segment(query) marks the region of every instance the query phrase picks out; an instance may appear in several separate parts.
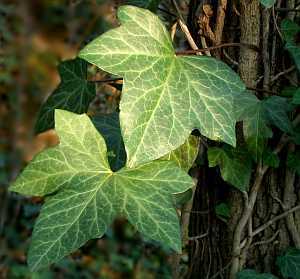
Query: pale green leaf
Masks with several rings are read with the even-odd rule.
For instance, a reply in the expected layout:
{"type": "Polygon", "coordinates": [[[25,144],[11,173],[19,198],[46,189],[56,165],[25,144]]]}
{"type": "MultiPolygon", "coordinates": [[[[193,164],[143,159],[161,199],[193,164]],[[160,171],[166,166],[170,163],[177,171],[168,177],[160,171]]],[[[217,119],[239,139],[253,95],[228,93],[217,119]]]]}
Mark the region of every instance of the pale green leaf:
{"type": "Polygon", "coordinates": [[[268,273],[259,273],[254,270],[250,269],[246,269],[241,271],[237,274],[237,279],[276,279],[278,278],[273,275],[268,273]]]}
{"type": "Polygon", "coordinates": [[[107,115],[96,116],[92,118],[92,120],[95,126],[104,138],[108,149],[108,158],[112,171],[116,171],[123,167],[126,163],[126,154],[121,132],[119,120],[119,113],[116,112],[111,114],[107,115]]]}
{"type": "Polygon", "coordinates": [[[263,101],[266,113],[266,115],[270,123],[275,126],[282,130],[283,132],[292,133],[293,131],[292,123],[289,118],[288,113],[292,110],[292,106],[288,103],[287,99],[282,97],[276,96],[271,96],[263,101]]]}
{"type": "Polygon", "coordinates": [[[52,149],[45,150],[33,160],[17,180],[11,190],[27,194],[44,194],[59,190],[55,194],[47,198],[34,229],[28,259],[31,270],[37,270],[59,260],[66,255],[74,251],[90,239],[102,236],[116,215],[125,216],[142,234],[151,239],[161,242],[177,251],[181,250],[180,228],[176,211],[173,206],[173,194],[185,192],[194,185],[191,178],[173,162],[167,161],[157,161],[146,164],[134,169],[123,168],[117,172],[112,172],[108,165],[105,142],[92,123],[87,115],[78,115],[65,111],[57,110],[56,115],[56,129],[60,138],[60,145],[52,149]],[[37,181],[42,180],[42,187],[37,181]],[[49,179],[49,171],[52,175],[49,179]],[[57,172],[57,177],[53,174],[57,172]]]}
{"type": "Polygon", "coordinates": [[[124,77],[124,82],[120,108],[121,127],[128,158],[127,165],[132,167],[161,157],[183,144],[193,129],[197,128],[205,136],[214,140],[222,140],[232,145],[236,144],[235,133],[235,119],[233,104],[236,94],[244,90],[244,86],[236,73],[223,63],[210,57],[198,56],[176,56],[169,34],[163,24],[156,15],[147,10],[130,6],[122,6],[118,12],[118,17],[121,23],[120,27],[109,31],[93,41],[81,51],[79,56],[106,71],[124,77]]]}
{"type": "Polygon", "coordinates": [[[182,145],[175,150],[166,155],[159,159],[162,160],[167,160],[174,161],[177,165],[179,167],[187,172],[189,171],[189,170],[193,165],[197,157],[199,148],[199,144],[200,140],[199,137],[194,136],[190,135],[183,145],[182,145]]]}
{"type": "Polygon", "coordinates": [[[107,174],[111,173],[106,156],[106,146],[104,141],[86,115],[80,115],[75,117],[70,113],[64,111],[56,110],[55,128],[60,140],[60,144],[56,147],[47,149],[46,151],[38,154],[25,169],[14,184],[10,188],[10,190],[26,195],[30,195],[41,196],[50,194],[69,184],[76,184],[86,178],[100,173],[107,174]]]}
{"type": "Polygon", "coordinates": [[[242,191],[246,191],[249,185],[251,175],[252,167],[251,159],[249,157],[248,153],[241,149],[225,148],[212,147],[208,149],[208,155],[209,167],[219,166],[221,171],[221,175],[224,180],[232,185],[242,191]]]}
{"type": "Polygon", "coordinates": [[[300,279],[300,250],[295,248],[289,248],[284,255],[278,257],[276,261],[276,263],[278,266],[284,278],[300,279]]]}
{"type": "Polygon", "coordinates": [[[264,7],[269,8],[270,8],[275,4],[276,0],[260,0],[260,2],[264,7]]]}
{"type": "Polygon", "coordinates": [[[95,84],[86,80],[87,70],[87,64],[84,60],[78,59],[63,61],[58,67],[59,73],[61,78],[61,82],[57,88],[49,97],[40,109],[35,127],[35,131],[39,133],[54,127],[54,109],[65,109],[77,113],[82,113],[87,112],[90,103],[96,95],[95,84]]]}
{"type": "Polygon", "coordinates": [[[249,92],[244,93],[239,95],[239,98],[236,99],[235,108],[236,106],[236,115],[238,120],[243,120],[243,131],[245,139],[247,146],[247,148],[253,157],[255,161],[258,161],[261,157],[266,146],[267,139],[272,137],[272,130],[268,126],[268,120],[267,122],[265,107],[261,101],[257,99],[255,95],[249,92]]]}

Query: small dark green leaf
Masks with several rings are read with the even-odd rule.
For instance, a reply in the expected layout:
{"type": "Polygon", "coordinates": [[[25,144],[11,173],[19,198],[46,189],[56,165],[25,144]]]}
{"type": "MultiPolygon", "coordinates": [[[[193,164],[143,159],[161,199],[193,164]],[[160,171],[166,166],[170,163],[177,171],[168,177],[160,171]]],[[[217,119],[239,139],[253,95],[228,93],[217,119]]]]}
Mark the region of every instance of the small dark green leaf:
{"type": "Polygon", "coordinates": [[[277,127],[284,132],[291,133],[293,132],[292,122],[290,120],[288,116],[288,114],[292,109],[292,107],[285,98],[277,96],[271,96],[263,101],[266,112],[267,117],[270,123],[275,126],[277,127]]]}
{"type": "Polygon", "coordinates": [[[276,261],[276,263],[280,270],[284,278],[300,279],[300,249],[293,248],[289,248],[284,255],[278,257],[276,261]]]}
{"type": "Polygon", "coordinates": [[[300,105],[300,88],[296,88],[298,89],[294,92],[292,102],[293,104],[300,105]]]}
{"type": "Polygon", "coordinates": [[[297,34],[300,30],[300,26],[294,22],[288,19],[284,19],[281,23],[281,31],[284,37],[285,41],[290,42],[294,42],[297,34]]]}
{"type": "Polygon", "coordinates": [[[294,61],[299,72],[300,70],[300,48],[293,42],[287,42],[285,46],[286,49],[288,50],[294,61]]]}
{"type": "Polygon", "coordinates": [[[293,97],[295,93],[298,89],[298,87],[292,86],[288,86],[284,88],[283,89],[280,93],[281,96],[286,97],[293,97]]]}
{"type": "Polygon", "coordinates": [[[237,274],[237,279],[276,279],[278,278],[273,275],[268,273],[258,273],[254,270],[250,269],[247,269],[243,270],[237,274]]]}
{"type": "Polygon", "coordinates": [[[228,204],[224,203],[219,203],[221,204],[218,204],[215,208],[216,215],[221,219],[225,221],[230,218],[230,208],[228,204]]]}
{"type": "Polygon", "coordinates": [[[263,155],[263,165],[269,166],[274,168],[278,168],[279,166],[280,160],[277,154],[268,149],[265,149],[263,155]]]}
{"type": "Polygon", "coordinates": [[[108,115],[97,116],[93,117],[92,120],[95,126],[104,138],[108,149],[108,158],[112,171],[116,171],[123,167],[126,163],[126,153],[124,143],[122,138],[119,120],[119,113],[116,112],[108,115]]]}
{"type": "Polygon", "coordinates": [[[87,70],[87,63],[79,58],[62,62],[58,67],[59,73],[61,78],[61,82],[57,88],[49,97],[40,109],[35,127],[35,131],[39,133],[49,129],[54,128],[54,109],[65,109],[77,113],[82,113],[87,112],[90,103],[96,95],[95,84],[86,80],[87,70]]]}
{"type": "Polygon", "coordinates": [[[227,148],[222,148],[214,147],[208,149],[208,155],[209,167],[214,167],[218,165],[220,167],[222,178],[227,182],[231,184],[237,188],[242,191],[246,191],[248,188],[251,175],[252,165],[251,160],[248,153],[241,149],[227,148]]]}
{"type": "Polygon", "coordinates": [[[272,137],[272,130],[268,127],[267,114],[264,105],[262,101],[258,100],[256,96],[250,92],[241,93],[236,100],[235,106],[236,114],[237,119],[243,121],[243,131],[247,148],[251,154],[254,160],[257,161],[261,158],[267,143],[267,139],[272,137]]]}
{"type": "Polygon", "coordinates": [[[300,151],[298,151],[294,153],[289,153],[288,155],[287,162],[287,166],[292,169],[295,170],[300,176],[300,151]]]}

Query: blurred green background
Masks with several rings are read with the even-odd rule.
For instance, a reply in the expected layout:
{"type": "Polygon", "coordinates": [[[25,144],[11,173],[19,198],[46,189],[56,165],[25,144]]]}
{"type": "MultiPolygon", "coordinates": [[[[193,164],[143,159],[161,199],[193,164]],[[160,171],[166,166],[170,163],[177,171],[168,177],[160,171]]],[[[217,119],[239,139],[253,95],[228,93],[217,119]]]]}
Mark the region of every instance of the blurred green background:
{"type": "MultiPolygon", "coordinates": [[[[2,0],[0,4],[0,278],[146,278],[170,278],[170,251],[142,238],[126,220],[116,220],[104,238],[88,242],[84,247],[48,270],[33,274],[26,267],[26,255],[34,222],[38,214],[43,200],[38,198],[26,198],[7,191],[9,185],[35,154],[46,148],[57,144],[58,140],[54,131],[49,131],[35,136],[33,129],[38,110],[43,102],[56,87],[60,80],[56,67],[61,61],[74,58],[80,49],[90,40],[116,25],[116,9],[123,1],[103,1],[90,0],[74,1],[52,0],[30,0],[8,1],[2,0]]],[[[97,83],[97,95],[90,108],[91,113],[98,112],[109,112],[116,106],[120,93],[115,87],[105,83],[97,83]]],[[[91,68],[92,78],[99,80],[106,78],[106,74],[91,68]]]]}

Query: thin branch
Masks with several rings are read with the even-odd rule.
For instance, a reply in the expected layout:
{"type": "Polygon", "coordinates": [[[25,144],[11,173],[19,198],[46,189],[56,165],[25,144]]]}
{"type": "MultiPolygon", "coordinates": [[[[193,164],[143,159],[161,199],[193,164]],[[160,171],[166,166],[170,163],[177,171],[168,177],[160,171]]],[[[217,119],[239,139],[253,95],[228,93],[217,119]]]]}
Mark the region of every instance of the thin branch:
{"type": "Polygon", "coordinates": [[[278,221],[292,213],[296,211],[300,210],[300,205],[298,205],[288,210],[272,219],[267,222],[259,227],[255,230],[253,231],[252,235],[253,237],[263,231],[274,223],[278,221]]]}
{"type": "Polygon", "coordinates": [[[281,230],[277,230],[275,234],[270,238],[266,240],[254,242],[251,246],[252,247],[259,245],[264,245],[270,243],[272,243],[275,239],[279,233],[280,231],[281,230]]]}
{"type": "Polygon", "coordinates": [[[178,16],[173,13],[167,10],[160,7],[158,7],[157,10],[158,10],[169,15],[170,16],[177,18],[177,17],[178,16]]]}
{"type": "Polygon", "coordinates": [[[200,52],[204,52],[216,49],[227,47],[234,47],[247,48],[260,52],[260,49],[256,46],[251,44],[239,43],[226,43],[222,44],[206,48],[194,50],[178,51],[177,50],[176,55],[181,55],[196,54],[200,52]]]}
{"type": "Polygon", "coordinates": [[[300,12],[300,9],[296,8],[275,8],[275,11],[280,12],[300,12]]]}
{"type": "Polygon", "coordinates": [[[271,85],[273,83],[282,76],[287,74],[293,71],[293,69],[294,71],[296,67],[295,66],[291,66],[291,67],[277,74],[273,77],[272,77],[271,81],[271,85]]]}

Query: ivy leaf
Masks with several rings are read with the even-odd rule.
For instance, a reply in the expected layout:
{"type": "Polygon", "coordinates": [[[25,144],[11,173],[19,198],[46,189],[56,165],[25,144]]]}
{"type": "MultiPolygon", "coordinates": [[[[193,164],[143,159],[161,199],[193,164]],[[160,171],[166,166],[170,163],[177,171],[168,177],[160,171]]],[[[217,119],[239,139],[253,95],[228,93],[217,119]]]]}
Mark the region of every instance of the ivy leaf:
{"type": "Polygon", "coordinates": [[[280,163],[280,160],[277,154],[276,154],[270,150],[269,149],[265,149],[263,155],[263,165],[269,166],[274,168],[278,168],[280,163]]]}
{"type": "Polygon", "coordinates": [[[293,104],[300,105],[300,88],[296,88],[298,89],[294,92],[292,102],[293,104]]]}
{"type": "Polygon", "coordinates": [[[230,217],[231,216],[230,211],[230,206],[226,203],[222,203],[218,204],[215,208],[215,212],[218,218],[220,218],[222,221],[227,222],[227,221],[230,217]]]}
{"type": "Polygon", "coordinates": [[[61,78],[61,82],[55,91],[50,96],[42,106],[39,112],[35,127],[35,131],[38,133],[43,132],[54,127],[54,109],[65,109],[77,113],[82,113],[87,112],[90,103],[94,98],[96,93],[95,88],[95,84],[86,80],[87,70],[87,64],[84,60],[78,59],[64,61],[57,67],[61,78]]]}
{"type": "Polygon", "coordinates": [[[130,5],[137,6],[139,7],[148,9],[154,12],[156,11],[158,6],[161,1],[162,0],[126,0],[125,3],[125,4],[130,5]]]}
{"type": "Polygon", "coordinates": [[[295,42],[295,39],[298,32],[300,32],[300,26],[296,23],[288,19],[283,19],[281,23],[281,31],[285,40],[285,41],[290,42],[295,42]]]}
{"type": "Polygon", "coordinates": [[[300,174],[300,151],[296,151],[295,153],[288,153],[287,162],[287,166],[292,169],[295,170],[298,174],[299,176],[300,174]]]}
{"type": "Polygon", "coordinates": [[[277,127],[283,131],[283,132],[292,133],[293,129],[292,124],[288,116],[288,112],[292,111],[292,107],[285,98],[277,96],[272,96],[264,100],[264,105],[267,115],[268,118],[271,124],[277,127]]]}
{"type": "Polygon", "coordinates": [[[10,190],[25,194],[45,195],[58,190],[56,194],[47,198],[34,228],[31,247],[29,253],[28,260],[31,270],[37,270],[59,260],[66,255],[74,251],[90,239],[102,236],[116,215],[124,215],[142,234],[151,239],[162,242],[177,251],[181,251],[181,244],[180,229],[176,211],[173,206],[173,194],[187,191],[193,184],[192,179],[172,162],[168,161],[157,161],[146,164],[134,169],[123,168],[117,172],[112,172],[107,161],[105,141],[93,125],[88,116],[84,115],[77,115],[66,111],[56,110],[56,129],[60,139],[60,145],[54,148],[46,150],[36,157],[20,176],[10,190]],[[51,172],[63,172],[63,168],[69,170],[49,180],[49,173],[42,171],[43,166],[51,172]],[[24,180],[31,180],[32,184],[24,184],[24,180]]]}
{"type": "Polygon", "coordinates": [[[268,273],[258,273],[254,270],[250,269],[246,269],[241,271],[237,274],[237,279],[276,279],[278,278],[273,275],[268,273]]]}
{"type": "Polygon", "coordinates": [[[252,164],[248,154],[244,150],[240,149],[235,149],[227,147],[223,148],[213,147],[208,149],[208,155],[209,167],[214,167],[218,165],[220,168],[222,177],[225,181],[229,183],[238,189],[242,191],[246,191],[249,185],[250,178],[251,176],[252,164]]]}
{"type": "Polygon", "coordinates": [[[272,130],[267,126],[268,122],[266,118],[266,113],[264,104],[253,94],[248,92],[239,95],[239,99],[238,97],[235,104],[236,108],[236,116],[238,120],[243,120],[243,131],[247,148],[252,155],[254,160],[257,161],[261,158],[267,142],[267,139],[272,137],[272,130]]]}
{"type": "Polygon", "coordinates": [[[179,167],[187,172],[188,172],[193,165],[197,157],[198,153],[200,140],[199,137],[194,136],[190,135],[183,145],[180,146],[180,147],[161,158],[159,159],[162,160],[167,160],[174,161],[177,165],[179,167]]]}
{"type": "Polygon", "coordinates": [[[270,8],[275,4],[276,0],[260,0],[260,2],[264,7],[269,8],[270,8]]]}
{"type": "Polygon", "coordinates": [[[92,120],[95,126],[104,138],[108,149],[108,160],[113,171],[116,171],[122,168],[126,163],[126,153],[121,133],[120,125],[119,120],[119,113],[115,112],[114,113],[107,115],[96,116],[92,118],[92,120]]]}
{"type": "Polygon", "coordinates": [[[285,46],[285,47],[289,52],[295,63],[298,70],[299,72],[300,70],[300,49],[295,43],[287,42],[285,46]]]}
{"type": "Polygon", "coordinates": [[[300,250],[295,248],[289,248],[284,255],[277,257],[276,263],[280,269],[281,272],[284,278],[288,278],[299,279],[300,275],[300,250]]]}
{"type": "Polygon", "coordinates": [[[205,136],[214,140],[221,140],[235,147],[235,117],[233,107],[233,102],[236,94],[244,90],[244,86],[236,73],[223,63],[210,57],[198,56],[176,56],[170,37],[165,27],[158,17],[147,10],[130,6],[122,6],[118,11],[118,17],[121,23],[120,27],[109,31],[93,41],[80,52],[80,57],[110,73],[122,76],[124,80],[123,91],[120,106],[121,127],[128,158],[127,165],[133,167],[161,157],[183,144],[193,129],[197,128],[205,136]]]}

